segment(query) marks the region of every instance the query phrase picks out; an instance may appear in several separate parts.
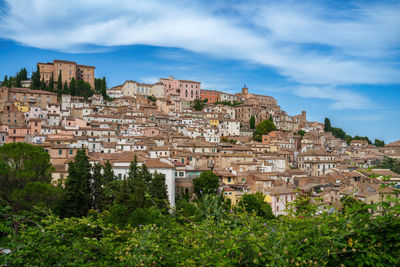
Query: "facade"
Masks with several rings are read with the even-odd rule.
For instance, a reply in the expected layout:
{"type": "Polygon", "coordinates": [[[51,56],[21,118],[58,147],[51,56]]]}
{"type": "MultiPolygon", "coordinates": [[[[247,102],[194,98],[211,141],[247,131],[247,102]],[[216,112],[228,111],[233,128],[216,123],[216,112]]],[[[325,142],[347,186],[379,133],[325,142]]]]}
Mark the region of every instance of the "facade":
{"type": "Polygon", "coordinates": [[[209,90],[201,89],[200,92],[200,100],[206,100],[207,98],[207,103],[215,103],[220,101],[220,98],[221,92],[213,90],[209,90]]]}
{"type": "Polygon", "coordinates": [[[201,83],[196,81],[186,80],[176,80],[174,77],[170,76],[167,78],[160,78],[159,81],[165,85],[165,96],[175,95],[179,97],[179,99],[184,100],[193,101],[200,98],[201,83]]]}
{"type": "Polygon", "coordinates": [[[63,85],[66,81],[69,84],[73,77],[76,80],[82,80],[89,83],[93,90],[95,86],[94,82],[95,78],[95,66],[79,65],[75,62],[71,61],[59,60],[54,60],[53,62],[45,63],[36,63],[40,71],[41,76],[41,80],[45,80],[45,83],[49,83],[51,78],[56,82],[61,72],[62,81],[63,85]]]}
{"type": "Polygon", "coordinates": [[[130,81],[125,81],[121,86],[121,90],[122,96],[133,96],[137,95],[148,96],[153,96],[157,98],[164,98],[164,84],[163,84],[159,82],[154,84],[150,84],[138,83],[139,82],[128,80],[130,81]]]}

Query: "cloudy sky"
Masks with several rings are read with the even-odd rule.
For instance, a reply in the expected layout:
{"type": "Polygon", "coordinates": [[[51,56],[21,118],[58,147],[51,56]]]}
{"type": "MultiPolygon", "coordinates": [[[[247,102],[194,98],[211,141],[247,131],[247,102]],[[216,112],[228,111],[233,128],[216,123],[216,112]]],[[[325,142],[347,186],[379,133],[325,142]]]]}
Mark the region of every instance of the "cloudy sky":
{"type": "Polygon", "coordinates": [[[388,142],[400,139],[400,1],[243,1],[150,1],[121,0],[117,1],[91,0],[0,0],[0,79],[6,75],[14,75],[22,66],[32,72],[37,62],[47,62],[56,59],[72,60],[84,64],[96,66],[96,77],[106,76],[109,87],[123,83],[127,79],[145,82],[154,82],[171,74],[179,79],[194,79],[202,82],[202,88],[237,93],[245,83],[253,93],[270,95],[276,98],[283,109],[294,115],[306,109],[309,120],[323,121],[324,117],[329,117],[333,125],[342,128],[348,133],[383,139],[388,142]]]}

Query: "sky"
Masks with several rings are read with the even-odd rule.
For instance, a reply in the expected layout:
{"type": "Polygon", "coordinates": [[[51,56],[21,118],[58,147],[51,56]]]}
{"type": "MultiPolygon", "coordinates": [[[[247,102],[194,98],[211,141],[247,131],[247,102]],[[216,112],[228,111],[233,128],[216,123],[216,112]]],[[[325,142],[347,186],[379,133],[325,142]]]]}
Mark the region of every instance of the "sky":
{"type": "Polygon", "coordinates": [[[36,69],[36,62],[50,62],[56,59],[76,61],[80,64],[96,66],[96,77],[106,77],[109,88],[128,80],[150,83],[171,75],[178,79],[195,80],[202,82],[201,88],[238,93],[245,83],[251,93],[270,95],[276,98],[282,109],[294,116],[306,109],[308,121],[323,121],[325,117],[330,118],[332,126],[343,128],[348,134],[380,139],[388,143],[400,139],[400,1],[307,1],[230,0],[210,1],[191,0],[147,1],[122,0],[116,1],[94,0],[0,0],[0,80],[6,75],[13,75],[24,66],[30,72],[36,69]]]}

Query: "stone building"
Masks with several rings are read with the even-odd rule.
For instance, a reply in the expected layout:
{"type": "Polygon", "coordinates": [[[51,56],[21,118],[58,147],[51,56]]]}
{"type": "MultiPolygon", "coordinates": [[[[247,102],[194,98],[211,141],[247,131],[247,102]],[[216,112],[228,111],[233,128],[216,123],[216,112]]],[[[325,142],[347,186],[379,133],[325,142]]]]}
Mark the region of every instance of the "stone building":
{"type": "Polygon", "coordinates": [[[43,63],[36,63],[39,68],[41,76],[41,80],[45,80],[45,83],[49,83],[51,76],[56,83],[61,71],[62,84],[66,82],[69,84],[73,77],[76,80],[82,80],[89,83],[93,90],[95,86],[94,82],[95,78],[95,66],[79,65],[75,62],[71,61],[59,60],[54,60],[53,62],[43,63]]]}

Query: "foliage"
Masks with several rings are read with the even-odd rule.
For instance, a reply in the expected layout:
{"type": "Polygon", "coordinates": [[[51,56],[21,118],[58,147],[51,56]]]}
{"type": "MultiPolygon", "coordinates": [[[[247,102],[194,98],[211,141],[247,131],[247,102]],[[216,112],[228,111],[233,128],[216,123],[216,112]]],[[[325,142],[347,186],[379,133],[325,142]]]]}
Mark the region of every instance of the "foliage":
{"type": "Polygon", "coordinates": [[[389,169],[395,173],[400,174],[400,160],[385,156],[383,160],[377,165],[374,167],[384,169],[389,169]]]}
{"type": "Polygon", "coordinates": [[[204,107],[206,102],[207,102],[207,98],[206,100],[201,100],[197,98],[193,101],[192,105],[193,109],[197,111],[199,111],[203,110],[204,107]]]}
{"type": "Polygon", "coordinates": [[[324,123],[324,131],[327,132],[331,132],[332,128],[331,123],[329,118],[325,118],[324,123]]]}
{"type": "Polygon", "coordinates": [[[242,104],[242,102],[232,101],[234,102],[228,101],[222,101],[220,102],[215,102],[215,105],[220,105],[233,106],[237,106],[242,104]]]}
{"type": "Polygon", "coordinates": [[[102,95],[105,100],[108,101],[112,100],[112,98],[108,96],[107,91],[107,85],[106,78],[104,77],[102,78],[96,78],[95,81],[95,92],[102,95]]]}
{"type": "Polygon", "coordinates": [[[219,179],[218,176],[211,171],[209,170],[208,170],[201,173],[200,176],[193,179],[193,185],[194,191],[196,195],[200,196],[203,194],[215,194],[217,191],[219,179]]]}
{"type": "Polygon", "coordinates": [[[268,202],[265,201],[264,196],[262,192],[258,192],[254,194],[247,194],[243,195],[239,203],[238,202],[238,207],[242,207],[249,213],[255,212],[258,216],[268,219],[271,219],[275,217],[273,214],[271,206],[268,202]]]}
{"type": "Polygon", "coordinates": [[[61,92],[62,90],[62,84],[63,86],[62,81],[62,73],[60,69],[57,81],[57,88],[58,92],[61,92]]]}
{"type": "Polygon", "coordinates": [[[150,101],[155,102],[157,101],[157,98],[153,96],[147,96],[147,97],[150,101]]]}
{"type": "Polygon", "coordinates": [[[253,134],[253,139],[256,141],[261,142],[262,140],[262,135],[265,135],[272,131],[276,130],[276,126],[274,124],[271,120],[267,119],[268,120],[264,120],[258,124],[257,123],[256,129],[253,134]]]}
{"type": "Polygon", "coordinates": [[[305,131],[303,130],[298,130],[297,134],[301,136],[302,137],[304,137],[305,133],[305,131]]]}
{"type": "Polygon", "coordinates": [[[250,121],[250,129],[254,129],[255,127],[255,117],[253,116],[251,116],[250,121]]]}
{"type": "Polygon", "coordinates": [[[385,142],[383,140],[375,139],[374,142],[374,146],[379,147],[384,147],[385,146],[385,142]]]}
{"type": "Polygon", "coordinates": [[[227,143],[236,144],[237,142],[237,140],[228,138],[226,137],[221,137],[221,141],[227,143]]]}
{"type": "Polygon", "coordinates": [[[91,166],[87,155],[85,149],[79,149],[73,161],[70,161],[68,165],[68,176],[65,182],[65,187],[63,199],[63,203],[61,213],[62,217],[81,217],[87,215],[88,210],[91,208],[91,185],[90,185],[92,177],[91,172],[91,166]]]}
{"type": "MultiPolygon", "coordinates": [[[[41,81],[40,77],[41,77],[40,73],[40,69],[38,65],[36,71],[32,73],[31,80],[32,80],[31,89],[39,89],[41,86],[41,81]]],[[[50,78],[53,80],[53,77],[50,78]]],[[[53,86],[54,88],[54,83],[53,86]]]]}
{"type": "MultiPolygon", "coordinates": [[[[176,213],[176,220],[159,217],[164,221],[133,228],[128,225],[123,229],[104,220],[103,214],[80,218],[67,218],[61,219],[51,215],[38,219],[22,215],[15,218],[2,216],[1,221],[6,225],[10,220],[23,221],[18,234],[9,234],[0,239],[0,245],[10,249],[10,254],[0,254],[0,262],[4,265],[69,265],[122,266],[152,265],[161,266],[197,266],[201,265],[218,266],[252,266],[256,265],[269,266],[395,266],[399,264],[400,242],[398,208],[393,206],[384,208],[385,212],[378,216],[373,213],[357,213],[324,212],[317,216],[292,217],[287,216],[272,220],[268,220],[253,214],[225,209],[224,204],[215,197],[203,197],[204,206],[211,208],[202,211],[197,203],[192,204],[202,218],[196,221],[182,213],[176,213]],[[27,218],[36,222],[26,223],[27,218]]],[[[157,213],[153,210],[145,213],[138,209],[137,214],[148,218],[157,213]]],[[[369,205],[371,209],[377,209],[377,205],[369,205]]]]}
{"type": "Polygon", "coordinates": [[[324,131],[327,132],[331,132],[334,137],[339,138],[346,141],[349,145],[352,140],[364,140],[368,142],[368,144],[372,144],[372,143],[369,138],[365,136],[366,137],[356,135],[353,137],[349,135],[347,135],[345,131],[343,129],[335,127],[332,127],[330,122],[329,118],[325,118],[324,127],[324,131]]]}
{"type": "Polygon", "coordinates": [[[21,82],[28,79],[27,75],[27,71],[26,68],[22,68],[15,76],[9,76],[9,78],[6,74],[2,83],[2,86],[11,87],[22,87],[22,86],[21,82]]]}
{"type": "Polygon", "coordinates": [[[51,165],[49,156],[42,148],[25,143],[9,143],[0,147],[0,205],[6,205],[11,206],[13,210],[30,209],[35,205],[50,207],[54,206],[58,201],[60,194],[59,190],[51,184],[51,172],[53,169],[51,165]]]}

